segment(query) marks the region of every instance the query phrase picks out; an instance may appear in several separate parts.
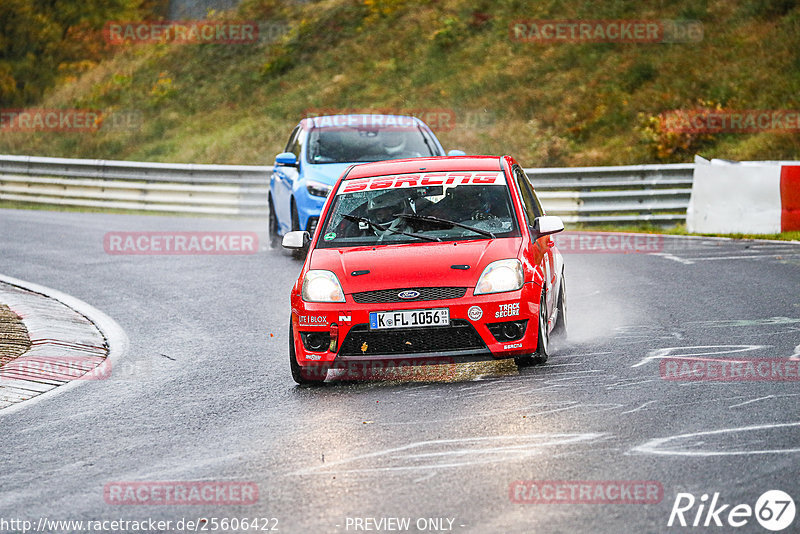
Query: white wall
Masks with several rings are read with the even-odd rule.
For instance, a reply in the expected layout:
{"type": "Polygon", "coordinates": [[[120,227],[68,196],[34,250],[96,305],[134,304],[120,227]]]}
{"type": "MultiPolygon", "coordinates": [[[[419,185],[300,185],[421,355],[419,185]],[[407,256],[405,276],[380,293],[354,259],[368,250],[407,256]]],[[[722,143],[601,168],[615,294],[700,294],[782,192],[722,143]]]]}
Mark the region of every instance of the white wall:
{"type": "Polygon", "coordinates": [[[718,160],[709,161],[698,157],[695,162],[694,180],[687,215],[687,228],[689,232],[706,233],[729,233],[772,234],[781,232],[780,162],[749,162],[735,163],[718,160]]]}

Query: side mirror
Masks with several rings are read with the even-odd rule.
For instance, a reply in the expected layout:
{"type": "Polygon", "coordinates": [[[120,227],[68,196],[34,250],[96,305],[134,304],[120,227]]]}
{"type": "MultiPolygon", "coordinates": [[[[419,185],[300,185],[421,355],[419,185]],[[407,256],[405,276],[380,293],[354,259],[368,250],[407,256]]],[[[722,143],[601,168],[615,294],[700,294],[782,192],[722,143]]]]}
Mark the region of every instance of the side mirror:
{"type": "Polygon", "coordinates": [[[284,152],[277,155],[275,159],[275,164],[280,165],[292,167],[298,167],[297,159],[294,153],[288,152],[284,152]]]}
{"type": "Polygon", "coordinates": [[[538,237],[553,234],[564,230],[564,225],[562,220],[557,216],[540,216],[535,219],[533,225],[533,229],[537,234],[538,237]]]}
{"type": "Polygon", "coordinates": [[[310,234],[306,231],[292,231],[284,234],[282,241],[282,247],[289,249],[302,249],[306,247],[310,240],[310,234]]]}
{"type": "Polygon", "coordinates": [[[447,156],[465,156],[466,154],[467,153],[461,150],[454,149],[447,152],[447,156]]]}

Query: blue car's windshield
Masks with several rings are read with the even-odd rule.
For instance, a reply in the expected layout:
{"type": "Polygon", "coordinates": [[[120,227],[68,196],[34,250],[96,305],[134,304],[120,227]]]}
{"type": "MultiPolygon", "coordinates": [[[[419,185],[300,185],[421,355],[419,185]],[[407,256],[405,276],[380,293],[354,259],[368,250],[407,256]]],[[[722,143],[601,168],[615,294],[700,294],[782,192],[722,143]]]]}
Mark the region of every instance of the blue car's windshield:
{"type": "Polygon", "coordinates": [[[360,162],[369,162],[396,159],[443,155],[429,133],[422,128],[410,117],[374,115],[349,115],[351,116],[319,117],[310,120],[312,124],[308,139],[307,161],[312,164],[360,162]]]}

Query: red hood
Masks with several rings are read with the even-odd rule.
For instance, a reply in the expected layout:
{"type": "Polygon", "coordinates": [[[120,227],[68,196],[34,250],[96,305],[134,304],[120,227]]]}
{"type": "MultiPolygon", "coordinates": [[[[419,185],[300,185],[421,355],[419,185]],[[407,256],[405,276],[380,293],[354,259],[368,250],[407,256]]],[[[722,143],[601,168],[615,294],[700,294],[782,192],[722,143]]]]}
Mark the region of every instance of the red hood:
{"type": "Polygon", "coordinates": [[[340,249],[314,249],[309,268],[333,271],[341,281],[345,294],[365,291],[400,288],[445,286],[454,287],[474,287],[485,266],[496,260],[517,257],[522,240],[518,237],[441,243],[419,243],[399,245],[386,245],[375,247],[359,247],[340,249]],[[468,270],[454,269],[451,265],[470,265],[468,270]],[[352,276],[352,271],[369,270],[368,274],[352,276]]]}

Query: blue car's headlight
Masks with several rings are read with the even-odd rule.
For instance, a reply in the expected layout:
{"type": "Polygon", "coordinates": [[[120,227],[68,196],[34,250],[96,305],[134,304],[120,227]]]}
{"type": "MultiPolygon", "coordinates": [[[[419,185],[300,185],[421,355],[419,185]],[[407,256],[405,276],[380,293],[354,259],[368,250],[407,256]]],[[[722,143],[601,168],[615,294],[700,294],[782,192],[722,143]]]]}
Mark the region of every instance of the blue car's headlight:
{"type": "Polygon", "coordinates": [[[311,180],[306,181],[306,187],[309,194],[314,196],[323,197],[327,197],[332,189],[331,186],[323,183],[311,180]]]}

